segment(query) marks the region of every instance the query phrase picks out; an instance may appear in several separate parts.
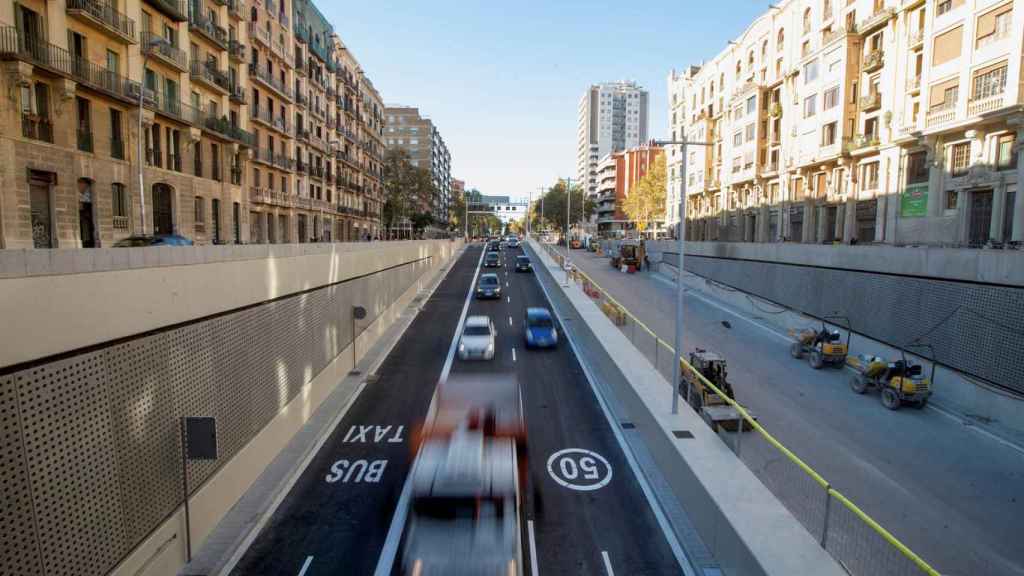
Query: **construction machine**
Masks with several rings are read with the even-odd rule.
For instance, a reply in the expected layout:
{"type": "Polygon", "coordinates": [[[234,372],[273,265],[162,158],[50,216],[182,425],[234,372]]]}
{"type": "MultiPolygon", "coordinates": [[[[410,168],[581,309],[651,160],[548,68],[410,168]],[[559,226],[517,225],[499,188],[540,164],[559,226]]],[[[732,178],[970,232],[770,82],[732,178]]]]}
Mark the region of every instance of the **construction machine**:
{"type": "Polygon", "coordinates": [[[680,360],[681,381],[679,385],[679,393],[688,399],[689,403],[713,430],[717,432],[719,428],[732,432],[739,430],[739,423],[743,421],[743,431],[751,430],[750,424],[742,419],[738,410],[728,402],[723,396],[703,382],[692,370],[697,372],[731,400],[735,401],[734,389],[727,379],[727,362],[721,355],[697,347],[689,356],[689,363],[693,370],[688,368],[684,362],[680,360]]]}
{"type": "Polygon", "coordinates": [[[618,269],[624,266],[631,266],[635,269],[640,269],[645,257],[645,246],[641,241],[633,240],[624,240],[620,245],[617,253],[612,255],[611,260],[612,267],[618,269]]]}
{"type": "Polygon", "coordinates": [[[812,368],[819,369],[826,365],[840,367],[845,364],[849,349],[849,344],[851,332],[849,319],[845,316],[835,315],[830,315],[823,318],[820,330],[813,327],[801,329],[790,329],[789,334],[794,340],[790,348],[792,357],[800,359],[806,355],[812,368]],[[830,321],[845,328],[847,333],[846,341],[842,342],[842,336],[839,331],[828,327],[825,321],[830,321]]]}
{"type": "MultiPolygon", "coordinates": [[[[877,356],[862,354],[849,358],[846,363],[852,371],[849,384],[852,390],[858,394],[863,394],[870,389],[879,390],[881,403],[889,410],[897,410],[904,404],[909,404],[919,409],[926,405],[931,394],[931,387],[935,373],[935,365],[933,361],[930,375],[925,378],[923,366],[908,360],[905,350],[901,349],[901,358],[891,362],[877,356]]],[[[930,349],[934,358],[934,351],[930,345],[914,344],[906,346],[930,349]]]]}

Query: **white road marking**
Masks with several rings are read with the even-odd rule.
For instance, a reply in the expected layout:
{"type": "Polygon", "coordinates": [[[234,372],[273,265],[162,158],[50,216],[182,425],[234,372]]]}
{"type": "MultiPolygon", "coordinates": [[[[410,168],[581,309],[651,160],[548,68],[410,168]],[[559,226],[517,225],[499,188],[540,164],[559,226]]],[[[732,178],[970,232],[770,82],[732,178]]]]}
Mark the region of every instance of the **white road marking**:
{"type": "Polygon", "coordinates": [[[298,574],[298,576],[304,576],[306,573],[313,559],[313,556],[307,556],[307,557],[298,574]]]}
{"type": "Polygon", "coordinates": [[[511,327],[513,324],[511,316],[508,317],[509,326],[511,327]]]}
{"type": "Polygon", "coordinates": [[[510,303],[510,296],[507,296],[507,303],[510,303]]]}
{"type": "Polygon", "coordinates": [[[512,356],[513,362],[516,362],[516,351],[515,347],[512,347],[512,356]]]}
{"type": "MultiPolygon", "coordinates": [[[[390,527],[373,576],[389,576],[392,572],[395,559],[408,512],[411,496],[411,481],[415,471],[415,461],[407,476],[397,505],[394,512],[390,527]]],[[[451,369],[457,347],[459,336],[468,311],[484,257],[485,252],[482,252],[472,280],[469,285],[461,314],[453,334],[449,350],[438,381],[438,386],[446,381],[451,369]]],[[[428,421],[427,426],[431,426],[430,416],[434,411],[436,397],[435,393],[428,411],[428,421]]]]}
{"type": "Polygon", "coordinates": [[[539,576],[539,573],[537,557],[537,549],[535,541],[534,523],[533,520],[528,520],[528,534],[530,550],[530,554],[531,572],[532,576],[539,576]]]}
{"type": "MultiPolygon", "coordinates": [[[[695,571],[680,544],[652,490],[647,479],[640,470],[637,462],[605,400],[597,388],[594,377],[588,364],[584,360],[570,332],[563,331],[574,354],[577,358],[586,378],[625,457],[647,500],[670,547],[685,576],[695,576],[695,571]]],[[[560,317],[558,310],[551,298],[543,282],[538,277],[538,282],[553,312],[560,317]]],[[[553,271],[549,271],[553,282],[558,282],[553,271]]],[[[534,255],[540,260],[539,253],[534,255]]]]}
{"type": "Polygon", "coordinates": [[[614,576],[614,572],[612,568],[609,556],[607,551],[602,551],[601,553],[606,571],[608,576],[614,576]]]}

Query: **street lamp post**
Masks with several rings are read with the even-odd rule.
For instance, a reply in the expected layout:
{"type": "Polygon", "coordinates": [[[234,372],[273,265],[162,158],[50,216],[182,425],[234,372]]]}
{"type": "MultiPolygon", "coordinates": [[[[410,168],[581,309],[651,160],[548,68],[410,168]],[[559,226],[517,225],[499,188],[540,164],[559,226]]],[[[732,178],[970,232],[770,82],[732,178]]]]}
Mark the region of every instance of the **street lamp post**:
{"type": "Polygon", "coordinates": [[[687,145],[706,146],[712,146],[712,143],[700,142],[690,142],[686,140],[673,141],[657,141],[653,143],[659,146],[681,145],[681,178],[679,208],[678,249],[677,289],[676,308],[676,319],[674,345],[677,358],[673,363],[673,379],[671,384],[672,394],[672,414],[678,414],[678,386],[680,379],[680,359],[683,353],[684,290],[683,283],[685,231],[686,189],[687,145]]]}
{"type": "Polygon", "coordinates": [[[570,279],[570,241],[571,229],[570,225],[571,203],[571,192],[572,180],[570,176],[565,179],[566,193],[566,207],[567,211],[566,216],[566,225],[565,240],[566,256],[564,265],[566,276],[566,285],[569,285],[570,279]]]}

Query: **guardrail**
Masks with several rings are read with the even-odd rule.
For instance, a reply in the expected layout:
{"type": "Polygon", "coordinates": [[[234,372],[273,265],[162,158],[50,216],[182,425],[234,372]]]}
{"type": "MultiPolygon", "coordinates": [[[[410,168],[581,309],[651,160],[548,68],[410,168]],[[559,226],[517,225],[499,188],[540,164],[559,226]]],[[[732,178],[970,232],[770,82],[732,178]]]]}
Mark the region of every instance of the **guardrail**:
{"type": "MultiPolygon", "coordinates": [[[[921,574],[940,576],[939,572],[888,531],[772,435],[741,405],[733,400],[690,365],[686,359],[675,354],[673,346],[663,340],[589,276],[572,266],[568,275],[601,309],[668,382],[672,380],[673,358],[678,358],[682,370],[687,370],[737,410],[747,427],[755,431],[792,466],[772,474],[759,475],[765,484],[829,554],[854,576],[921,574]],[[780,491],[793,497],[782,498],[780,491]]],[[[561,269],[565,269],[565,255],[552,245],[541,243],[544,248],[561,269]]],[[[738,452],[743,432],[735,433],[734,448],[738,452]]]]}

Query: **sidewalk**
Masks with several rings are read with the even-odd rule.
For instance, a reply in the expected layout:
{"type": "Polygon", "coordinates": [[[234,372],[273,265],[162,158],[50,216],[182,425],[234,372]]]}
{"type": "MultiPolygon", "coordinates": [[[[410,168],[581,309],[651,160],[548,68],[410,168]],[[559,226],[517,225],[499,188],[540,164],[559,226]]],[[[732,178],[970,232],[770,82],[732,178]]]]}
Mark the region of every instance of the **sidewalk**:
{"type": "MultiPolygon", "coordinates": [[[[769,304],[751,301],[756,316],[739,313],[711,297],[720,288],[706,290],[689,290],[685,309],[684,351],[699,347],[719,352],[728,360],[730,377],[739,401],[749,408],[770,432],[911,548],[944,573],[1024,573],[1024,552],[1010,536],[1024,507],[1011,485],[1024,476],[1024,459],[1018,450],[930,409],[890,412],[881,406],[876,395],[857,396],[848,388],[848,374],[842,370],[814,370],[789,356],[787,337],[762,321],[785,311],[769,304]]],[[[570,260],[669,344],[674,341],[675,286],[660,275],[645,272],[627,275],[610,267],[608,259],[575,249],[570,260]]],[[[741,459],[792,510],[806,506],[805,492],[780,470],[777,454],[763,443],[743,438],[741,459]]]]}

